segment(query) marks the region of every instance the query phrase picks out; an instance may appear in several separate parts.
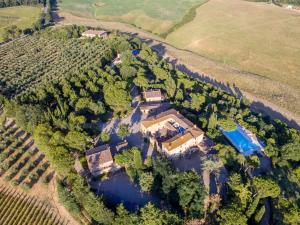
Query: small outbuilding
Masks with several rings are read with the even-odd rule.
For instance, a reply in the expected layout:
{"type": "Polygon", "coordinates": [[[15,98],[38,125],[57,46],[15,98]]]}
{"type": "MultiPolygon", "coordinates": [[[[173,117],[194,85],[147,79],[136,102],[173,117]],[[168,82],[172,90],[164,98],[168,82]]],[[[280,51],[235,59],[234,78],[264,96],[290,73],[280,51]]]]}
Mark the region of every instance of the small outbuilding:
{"type": "Polygon", "coordinates": [[[86,151],[86,157],[88,165],[88,167],[92,176],[96,176],[109,172],[113,170],[114,164],[113,158],[111,152],[110,146],[108,145],[103,145],[86,151]]]}
{"type": "Polygon", "coordinates": [[[108,34],[108,32],[103,30],[88,30],[82,33],[83,38],[84,37],[91,38],[98,37],[107,38],[108,34]]]}
{"type": "Polygon", "coordinates": [[[160,89],[153,89],[145,91],[143,93],[143,98],[144,98],[146,102],[160,102],[164,100],[163,96],[160,89]]]}

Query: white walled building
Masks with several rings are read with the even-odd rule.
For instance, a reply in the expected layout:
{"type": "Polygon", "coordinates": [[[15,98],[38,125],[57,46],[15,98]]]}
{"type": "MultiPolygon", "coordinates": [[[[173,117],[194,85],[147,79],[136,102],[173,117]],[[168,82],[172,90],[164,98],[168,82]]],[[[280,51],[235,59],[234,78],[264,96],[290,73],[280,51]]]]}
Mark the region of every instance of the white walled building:
{"type": "Polygon", "coordinates": [[[113,168],[114,163],[113,159],[109,145],[103,145],[86,151],[86,157],[88,165],[88,167],[90,171],[93,176],[97,176],[111,171],[113,168]]]}
{"type": "Polygon", "coordinates": [[[108,36],[108,32],[103,30],[88,30],[82,33],[82,37],[94,38],[95,37],[101,37],[106,38],[108,36]]]}
{"type": "Polygon", "coordinates": [[[160,89],[155,89],[151,90],[148,90],[143,92],[143,98],[144,98],[146,102],[160,102],[164,100],[163,96],[160,89]]]}
{"type": "Polygon", "coordinates": [[[177,111],[173,109],[171,109],[152,117],[146,119],[142,121],[141,125],[141,129],[144,134],[149,137],[152,144],[156,144],[163,154],[169,157],[173,157],[184,154],[188,151],[193,147],[197,147],[202,141],[204,137],[204,132],[183,116],[177,111]]]}

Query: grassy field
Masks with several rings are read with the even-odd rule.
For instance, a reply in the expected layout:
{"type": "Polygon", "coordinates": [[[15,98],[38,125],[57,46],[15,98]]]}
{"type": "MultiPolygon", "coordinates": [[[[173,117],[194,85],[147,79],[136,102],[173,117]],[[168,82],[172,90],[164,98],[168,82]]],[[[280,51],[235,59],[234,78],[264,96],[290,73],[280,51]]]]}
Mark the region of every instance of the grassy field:
{"type": "Polygon", "coordinates": [[[120,21],[132,24],[145,30],[148,30],[154,33],[160,34],[165,32],[181,20],[191,7],[198,4],[206,1],[203,0],[163,0],[165,1],[157,0],[103,0],[63,0],[59,5],[62,10],[73,13],[77,15],[85,16],[102,19],[110,21],[120,21]]]}
{"type": "MultiPolygon", "coordinates": [[[[299,113],[300,109],[291,103],[300,101],[300,26],[300,14],[275,6],[262,3],[257,3],[238,0],[212,0],[197,9],[197,15],[194,20],[170,34],[167,38],[167,42],[171,43],[180,48],[190,50],[217,61],[222,64],[233,66],[241,70],[253,73],[253,80],[261,79],[268,81],[266,89],[272,91],[272,96],[268,96],[273,102],[281,104],[295,112],[299,113]],[[282,86],[285,91],[284,93],[277,92],[275,85],[272,90],[272,83],[282,86]],[[292,99],[287,99],[285,93],[293,95],[292,99]],[[288,101],[289,106],[285,105],[288,101]]],[[[236,83],[237,86],[252,93],[259,92],[263,93],[265,88],[255,82],[251,82],[246,76],[247,83],[242,76],[235,79],[223,77],[222,80],[236,83]]]]}
{"type": "Polygon", "coordinates": [[[21,29],[31,27],[34,22],[35,22],[41,11],[42,10],[38,7],[22,6],[18,6],[16,7],[1,8],[0,11],[0,42],[3,41],[3,34],[5,27],[12,25],[15,25],[21,29]]]}

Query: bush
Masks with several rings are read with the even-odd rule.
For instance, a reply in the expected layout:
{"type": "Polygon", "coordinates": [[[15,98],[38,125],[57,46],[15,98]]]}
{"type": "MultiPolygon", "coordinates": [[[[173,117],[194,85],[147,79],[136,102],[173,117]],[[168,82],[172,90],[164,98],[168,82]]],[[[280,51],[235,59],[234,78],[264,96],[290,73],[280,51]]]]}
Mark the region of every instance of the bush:
{"type": "Polygon", "coordinates": [[[152,172],[142,172],[140,176],[140,180],[139,183],[142,191],[145,192],[150,192],[152,188],[154,181],[154,174],[153,176],[152,172]]]}
{"type": "Polygon", "coordinates": [[[8,176],[5,176],[4,180],[7,181],[11,181],[12,178],[11,175],[6,175],[8,176]]]}
{"type": "Polygon", "coordinates": [[[24,183],[19,186],[25,191],[27,191],[31,188],[29,184],[28,183],[24,183]]]}
{"type": "Polygon", "coordinates": [[[66,208],[70,213],[74,215],[78,215],[80,212],[80,206],[78,202],[76,200],[75,196],[65,187],[61,181],[58,181],[57,184],[57,189],[59,198],[59,202],[66,207],[66,208]]]}
{"type": "Polygon", "coordinates": [[[107,132],[105,132],[103,131],[100,136],[101,141],[104,142],[109,142],[110,138],[110,134],[107,132]]]}
{"type": "Polygon", "coordinates": [[[117,135],[122,139],[123,139],[130,134],[129,129],[129,125],[127,124],[119,124],[118,127],[117,135]]]}
{"type": "Polygon", "coordinates": [[[12,186],[18,186],[19,184],[20,183],[16,180],[12,180],[11,182],[12,186]]]}

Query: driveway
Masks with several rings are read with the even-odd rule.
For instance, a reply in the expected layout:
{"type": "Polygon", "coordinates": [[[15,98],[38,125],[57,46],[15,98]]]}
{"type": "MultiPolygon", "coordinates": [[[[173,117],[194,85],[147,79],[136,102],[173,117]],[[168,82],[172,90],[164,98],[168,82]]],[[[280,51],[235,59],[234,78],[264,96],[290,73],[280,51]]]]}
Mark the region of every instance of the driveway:
{"type": "Polygon", "coordinates": [[[138,89],[134,87],[131,91],[131,94],[133,97],[132,105],[133,109],[130,114],[123,118],[114,118],[106,123],[99,124],[101,130],[110,133],[110,143],[114,144],[119,142],[122,141],[118,135],[117,136],[118,125],[121,124],[128,124],[129,126],[130,135],[125,138],[128,142],[130,146],[134,147],[134,146],[138,147],[142,150],[142,154],[145,159],[147,155],[152,155],[151,145],[150,147],[149,144],[144,142],[144,138],[140,130],[141,125],[141,121],[146,117],[142,114],[139,108],[140,103],[139,100],[139,94],[138,89]]]}

